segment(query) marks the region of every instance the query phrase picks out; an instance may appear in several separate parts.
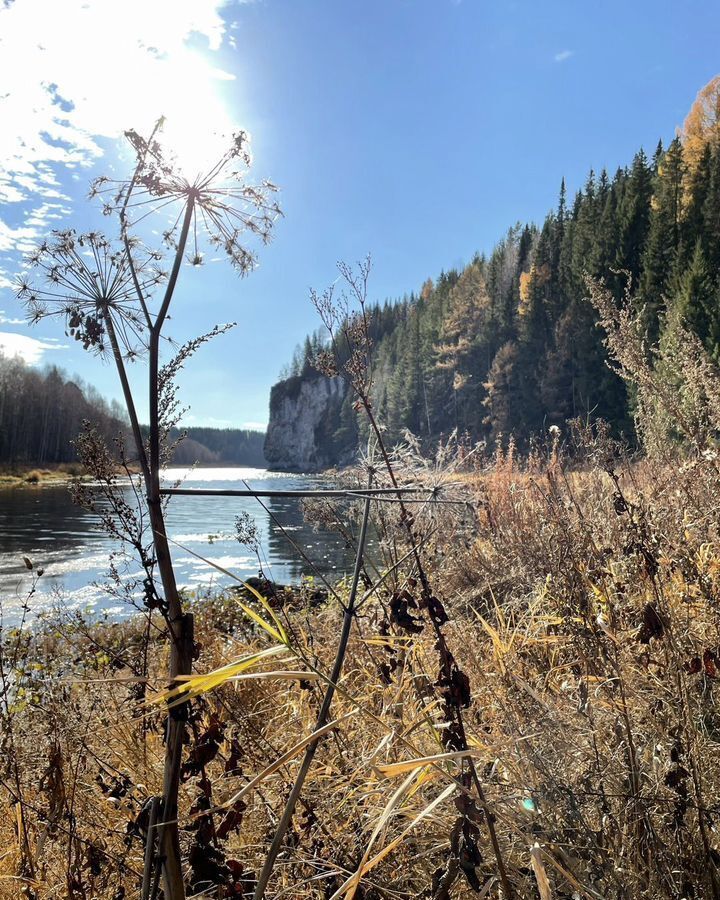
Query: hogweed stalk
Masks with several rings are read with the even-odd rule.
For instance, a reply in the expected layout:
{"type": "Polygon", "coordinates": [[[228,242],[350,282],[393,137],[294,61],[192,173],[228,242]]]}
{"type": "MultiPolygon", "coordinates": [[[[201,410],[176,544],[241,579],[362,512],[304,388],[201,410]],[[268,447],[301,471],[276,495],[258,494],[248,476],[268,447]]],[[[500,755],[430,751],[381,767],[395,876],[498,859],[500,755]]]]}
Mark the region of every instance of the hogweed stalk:
{"type": "MultiPolygon", "coordinates": [[[[397,492],[401,526],[406,538],[420,585],[420,595],[417,601],[411,592],[418,584],[414,579],[408,579],[410,589],[394,593],[390,606],[395,625],[413,634],[424,630],[424,623],[411,615],[410,608],[423,610],[432,625],[439,662],[439,671],[435,686],[441,699],[446,726],[440,731],[443,747],[449,752],[468,751],[468,744],[462,710],[472,703],[469,677],[459,667],[442,629],[449,618],[442,603],[433,590],[420,551],[421,544],[413,531],[414,519],[405,501],[372,401],[372,340],[367,306],[368,282],[371,269],[370,257],[366,257],[355,269],[344,263],[337,265],[346,289],[337,297],[334,284],[322,293],[311,291],[311,299],[329,335],[330,347],[319,352],[315,360],[317,370],[329,377],[344,376],[356,397],[355,410],[364,412],[392,486],[397,492]]],[[[467,756],[467,771],[463,776],[463,786],[474,788],[480,808],[470,796],[463,794],[458,802],[459,817],[451,834],[451,855],[434,895],[439,900],[445,900],[461,869],[471,888],[481,890],[474,868],[482,861],[476,838],[480,835],[479,824],[484,823],[491,845],[504,895],[509,900],[514,896],[495,828],[494,815],[490,809],[472,757],[467,756]]]]}
{"type": "MultiPolygon", "coordinates": [[[[51,316],[63,318],[69,334],[94,353],[110,353],[116,367],[126,405],[143,482],[155,556],[154,564],[162,585],[160,604],[170,636],[169,678],[172,685],[178,676],[190,675],[194,653],[193,616],[185,612],[177,586],[167,535],[160,486],[163,436],[168,432],[167,411],[160,408],[160,397],[174,396],[168,382],[202,338],[185,346],[180,366],[160,368],[160,352],[166,323],[184,261],[196,266],[202,263],[204,246],[222,249],[241,276],[249,273],[255,262],[255,253],[244,243],[249,235],[268,243],[280,209],[272,197],[277,188],[268,181],[256,186],[246,181],[251,161],[246,133],[235,134],[228,149],[200,175],[188,179],[157,139],[162,125],[159,121],[148,140],[133,131],[125,133],[137,155],[133,176],[121,182],[102,177],[94,182],[90,195],[102,197],[104,214],[118,216],[120,241],[115,243],[95,232],[79,236],[72,230],[56,232],[27,259],[27,267],[38,275],[38,284],[27,274],[20,278],[17,292],[33,322],[51,316]],[[126,364],[147,356],[149,435],[144,439],[126,364]],[[137,237],[138,228],[152,214],[163,214],[169,222],[164,234],[164,249],[147,251],[137,237]],[[160,265],[169,252],[170,262],[168,274],[160,265]],[[154,304],[154,293],[162,287],[159,305],[154,304]]],[[[185,894],[177,821],[182,750],[186,731],[187,703],[169,710],[166,730],[164,775],[159,840],[165,900],[184,900],[185,894]]],[[[215,328],[205,339],[224,330],[215,328]]]]}

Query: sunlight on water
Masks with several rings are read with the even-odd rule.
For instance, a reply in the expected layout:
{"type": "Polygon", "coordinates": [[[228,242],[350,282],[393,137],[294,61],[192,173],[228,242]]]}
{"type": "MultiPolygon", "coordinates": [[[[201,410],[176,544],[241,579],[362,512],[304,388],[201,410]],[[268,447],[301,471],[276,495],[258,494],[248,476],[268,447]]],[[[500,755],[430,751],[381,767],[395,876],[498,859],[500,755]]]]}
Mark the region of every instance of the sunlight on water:
{"type": "MultiPolygon", "coordinates": [[[[223,482],[233,483],[238,481],[241,487],[244,480],[250,482],[260,479],[267,480],[269,476],[274,481],[282,479],[296,479],[303,476],[281,473],[268,473],[265,469],[239,467],[233,468],[172,467],[163,470],[162,477],[165,482],[183,481],[208,483],[223,482]]],[[[251,484],[251,488],[255,486],[251,484]]]]}
{"type": "MultiPolygon", "coordinates": [[[[265,508],[253,498],[237,497],[177,496],[169,504],[167,523],[179,585],[192,590],[229,585],[233,581],[194,555],[198,554],[243,579],[258,574],[259,569],[280,583],[298,582],[303,575],[318,572],[338,577],[351,568],[352,559],[342,540],[335,534],[312,531],[303,521],[299,502],[291,498],[271,498],[263,500],[265,508]],[[239,545],[235,536],[235,519],[242,511],[254,516],[260,539],[260,561],[247,547],[239,545]],[[291,534],[311,557],[315,570],[298,557],[283,532],[291,534]]],[[[43,572],[29,601],[31,618],[60,600],[66,608],[103,611],[115,618],[133,612],[132,607],[121,607],[103,584],[110,554],[119,547],[100,530],[96,516],[73,505],[66,486],[45,486],[4,490],[0,507],[0,597],[5,624],[17,621],[32,584],[32,573],[26,569],[22,557],[28,557],[43,572]]],[[[318,488],[326,484],[321,477],[267,472],[263,469],[239,467],[233,468],[169,468],[162,473],[165,485],[181,481],[184,487],[244,489],[244,481],[257,490],[318,488]]],[[[142,574],[136,559],[118,559],[123,580],[133,580],[142,574]]],[[[127,500],[134,503],[132,489],[127,488],[127,500]]]]}

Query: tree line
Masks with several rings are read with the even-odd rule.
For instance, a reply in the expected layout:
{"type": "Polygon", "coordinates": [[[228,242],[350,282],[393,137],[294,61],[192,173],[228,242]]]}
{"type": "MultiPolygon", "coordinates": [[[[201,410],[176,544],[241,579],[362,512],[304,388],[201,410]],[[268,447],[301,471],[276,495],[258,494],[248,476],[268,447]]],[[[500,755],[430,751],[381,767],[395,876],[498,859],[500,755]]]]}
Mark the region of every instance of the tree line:
{"type": "MultiPolygon", "coordinates": [[[[128,426],[124,411],[116,400],[108,402],[95,388],[69,376],[56,366],[41,369],[28,365],[19,356],[9,357],[0,353],[0,464],[12,467],[16,465],[52,465],[77,461],[74,443],[85,421],[90,422],[102,435],[109,447],[113,447],[116,438],[127,438],[128,426]]],[[[230,464],[261,467],[265,465],[263,452],[264,432],[244,429],[192,427],[182,431],[175,428],[169,436],[169,444],[176,444],[171,461],[178,465],[191,465],[197,463],[208,465],[230,464]]]]}
{"type": "Polygon", "coordinates": [[[172,462],[177,465],[191,465],[197,463],[203,465],[223,465],[228,464],[263,468],[266,464],[263,449],[265,432],[245,429],[202,427],[190,427],[185,429],[172,429],[169,436],[170,443],[176,445],[172,455],[172,462]],[[182,434],[182,440],[177,443],[182,434]]]}
{"type": "MultiPolygon", "coordinates": [[[[610,369],[596,313],[587,298],[587,277],[602,278],[619,300],[627,293],[643,314],[649,345],[662,341],[668,312],[676,309],[717,362],[720,356],[720,75],[701,91],[680,132],[665,148],[661,141],[650,157],[641,148],[629,165],[613,173],[590,171],[582,189],[569,200],[563,179],[556,207],[541,224],[514,225],[489,255],[477,255],[464,269],[445,272],[399,302],[374,306],[370,313],[375,357],[374,406],[394,440],[408,429],[422,438],[434,438],[456,429],[475,440],[513,438],[522,443],[574,417],[606,419],[615,431],[633,439],[632,401],[622,380],[610,369]]],[[[340,412],[324,431],[339,459],[364,436],[349,394],[340,412]]],[[[311,362],[324,345],[321,334],[309,336],[286,371],[289,376],[314,377],[311,362]]]]}
{"type": "Polygon", "coordinates": [[[111,446],[114,438],[126,431],[124,414],[117,401],[108,402],[91,386],[69,377],[55,366],[40,370],[27,364],[19,357],[8,357],[0,353],[0,463],[11,466],[18,464],[48,465],[73,461],[77,459],[73,442],[80,431],[85,420],[92,422],[111,446]]]}

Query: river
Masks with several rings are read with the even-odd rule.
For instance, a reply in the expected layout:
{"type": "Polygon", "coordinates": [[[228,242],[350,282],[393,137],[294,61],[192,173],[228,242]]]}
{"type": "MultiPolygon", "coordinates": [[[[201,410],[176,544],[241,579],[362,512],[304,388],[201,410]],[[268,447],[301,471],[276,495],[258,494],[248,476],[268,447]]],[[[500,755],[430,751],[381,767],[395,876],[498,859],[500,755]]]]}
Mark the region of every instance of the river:
{"type": "MultiPolygon", "coordinates": [[[[110,597],[103,583],[110,554],[118,545],[99,528],[97,516],[73,504],[66,485],[47,485],[0,490],[0,600],[4,625],[16,623],[33,583],[33,575],[22,562],[25,556],[33,563],[33,571],[44,570],[28,602],[31,618],[59,601],[66,608],[106,614],[117,619],[134,611],[110,597]]],[[[304,574],[312,574],[312,568],[292,549],[282,529],[298,543],[323,575],[338,578],[352,567],[352,555],[337,534],[314,530],[303,522],[299,501],[292,498],[264,500],[268,512],[254,498],[177,496],[171,499],[167,519],[168,536],[176,543],[172,550],[179,585],[193,590],[232,583],[228,578],[187,551],[195,552],[243,578],[258,574],[258,557],[235,539],[235,517],[244,511],[253,515],[259,534],[260,553],[264,572],[279,583],[297,582],[304,574]]],[[[163,480],[169,485],[180,479],[183,488],[245,489],[245,482],[254,490],[287,490],[317,488],[327,484],[322,477],[275,473],[260,469],[243,468],[167,469],[163,480]]],[[[140,566],[128,560],[123,573],[129,578],[139,574],[140,566]]],[[[130,501],[133,493],[128,485],[125,493],[130,501]]]]}

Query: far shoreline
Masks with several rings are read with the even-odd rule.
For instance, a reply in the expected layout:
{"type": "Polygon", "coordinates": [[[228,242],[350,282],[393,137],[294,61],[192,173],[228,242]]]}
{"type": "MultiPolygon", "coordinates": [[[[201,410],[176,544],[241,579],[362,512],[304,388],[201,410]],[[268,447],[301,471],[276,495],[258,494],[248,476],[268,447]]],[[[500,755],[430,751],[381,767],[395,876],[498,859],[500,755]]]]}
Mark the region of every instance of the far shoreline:
{"type": "Polygon", "coordinates": [[[85,469],[80,463],[74,462],[54,464],[22,463],[0,465],[0,488],[33,487],[51,484],[55,485],[68,484],[72,481],[85,479],[89,477],[85,469]]]}
{"type": "MultiPolygon", "coordinates": [[[[52,464],[27,462],[28,463],[12,463],[0,464],[0,490],[7,488],[30,488],[46,486],[59,486],[69,484],[74,481],[93,480],[80,462],[69,462],[52,464]]],[[[275,473],[280,471],[271,469],[266,462],[263,466],[253,463],[230,461],[207,463],[197,462],[192,464],[172,463],[166,468],[171,469],[190,469],[194,467],[209,469],[244,468],[259,469],[275,473]]],[[[124,471],[117,473],[125,476],[124,471]]],[[[133,474],[140,472],[134,469],[133,474]]]]}

